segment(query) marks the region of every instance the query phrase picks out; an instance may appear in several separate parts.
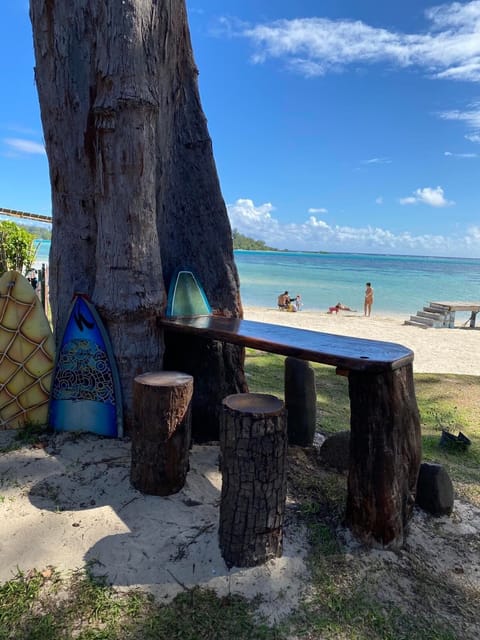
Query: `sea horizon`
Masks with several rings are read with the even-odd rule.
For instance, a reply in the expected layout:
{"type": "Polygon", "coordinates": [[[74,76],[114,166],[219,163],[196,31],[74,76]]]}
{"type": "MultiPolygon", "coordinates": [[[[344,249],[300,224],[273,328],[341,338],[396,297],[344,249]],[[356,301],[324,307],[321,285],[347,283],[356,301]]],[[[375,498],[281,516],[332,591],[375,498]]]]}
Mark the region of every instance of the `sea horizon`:
{"type": "MultiPolygon", "coordinates": [[[[278,295],[288,290],[292,298],[298,294],[302,296],[303,310],[316,311],[327,311],[329,307],[341,302],[362,313],[365,284],[371,281],[375,292],[375,298],[372,313],[408,317],[434,301],[452,301],[478,302],[480,298],[480,258],[456,258],[448,256],[428,256],[384,253],[319,252],[282,250],[245,250],[235,249],[234,256],[240,279],[240,296],[244,307],[276,308],[278,295]]],[[[35,268],[48,263],[50,241],[39,239],[35,268]]],[[[469,314],[457,313],[458,318],[467,318],[469,314]]]]}
{"type": "MultiPolygon", "coordinates": [[[[480,258],[461,258],[390,254],[335,252],[292,252],[235,250],[235,259],[239,273],[241,298],[244,306],[276,308],[277,296],[287,290],[292,297],[301,294],[303,302],[303,310],[326,312],[329,307],[341,302],[362,313],[366,282],[371,282],[376,293],[372,313],[409,317],[433,301],[462,301],[471,302],[480,300],[480,258]]],[[[457,313],[458,318],[469,317],[468,313],[457,313]]]]}

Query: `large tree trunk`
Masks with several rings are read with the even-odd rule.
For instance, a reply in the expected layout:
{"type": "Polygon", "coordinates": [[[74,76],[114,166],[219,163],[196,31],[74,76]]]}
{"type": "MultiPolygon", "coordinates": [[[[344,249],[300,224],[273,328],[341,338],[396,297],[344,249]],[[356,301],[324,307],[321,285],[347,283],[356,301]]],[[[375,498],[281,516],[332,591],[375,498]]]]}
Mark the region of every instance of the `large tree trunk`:
{"type": "MultiPolygon", "coordinates": [[[[71,0],[67,3],[50,0],[30,0],[36,61],[36,78],[51,178],[53,219],[50,276],[53,319],[58,342],[65,324],[69,304],[74,292],[84,292],[92,298],[108,328],[119,367],[123,390],[126,428],[131,424],[133,376],[163,368],[163,337],[155,319],[165,310],[167,285],[173,267],[187,263],[196,269],[214,306],[233,316],[241,313],[237,275],[233,259],[230,229],[216,174],[210,141],[199,99],[184,2],[129,0],[120,1],[71,0]]],[[[242,350],[231,347],[211,350],[206,357],[211,357],[207,387],[235,392],[243,385],[242,350]]],[[[195,344],[191,359],[198,360],[195,344]]]]}
{"type": "MultiPolygon", "coordinates": [[[[212,146],[205,117],[201,108],[197,84],[197,71],[190,48],[184,46],[190,39],[185,20],[183,31],[179,27],[176,41],[178,68],[169,68],[170,74],[166,82],[174,98],[170,101],[173,111],[172,120],[176,126],[162,129],[157,141],[158,156],[162,174],[156,187],[163,193],[164,210],[158,209],[158,224],[164,275],[167,288],[174,271],[179,267],[192,267],[198,275],[213,309],[221,315],[242,317],[238,276],[233,259],[233,246],[232,235],[213,159],[212,146]],[[165,155],[164,148],[170,149],[170,155],[165,155]]],[[[244,349],[238,346],[196,338],[166,334],[165,368],[184,371],[194,376],[195,381],[192,408],[192,433],[197,442],[219,438],[221,401],[227,395],[247,390],[243,369],[244,349]]]]}

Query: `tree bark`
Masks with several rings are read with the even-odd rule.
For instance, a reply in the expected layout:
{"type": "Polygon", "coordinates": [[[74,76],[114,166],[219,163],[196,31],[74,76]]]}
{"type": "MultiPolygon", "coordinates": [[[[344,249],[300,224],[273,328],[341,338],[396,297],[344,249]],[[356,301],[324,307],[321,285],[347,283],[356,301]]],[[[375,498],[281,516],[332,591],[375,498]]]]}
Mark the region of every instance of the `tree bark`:
{"type": "Polygon", "coordinates": [[[399,547],[403,544],[407,525],[412,513],[421,458],[421,438],[419,414],[415,396],[412,364],[393,371],[377,374],[349,371],[349,388],[351,408],[351,429],[346,524],[356,536],[369,545],[388,547],[399,547]]]}
{"type": "Polygon", "coordinates": [[[288,444],[285,409],[282,401],[275,397],[262,394],[237,394],[226,397],[223,404],[224,409],[220,441],[221,455],[222,489],[220,511],[219,542],[222,554],[227,566],[247,567],[265,563],[268,559],[282,555],[284,513],[286,496],[286,458],[288,444]]]}
{"type": "MultiPolygon", "coordinates": [[[[63,331],[73,293],[80,292],[90,295],[109,331],[123,387],[125,426],[128,433],[132,420],[132,378],[139,373],[163,368],[163,335],[155,319],[164,312],[169,279],[173,268],[187,262],[196,270],[214,307],[229,315],[241,315],[237,270],[234,263],[230,228],[216,173],[210,139],[200,103],[184,0],[149,2],[142,0],[125,0],[121,2],[30,0],[36,63],[35,73],[52,187],[52,240],[50,258],[50,285],[53,321],[57,342],[63,331]]],[[[228,387],[233,393],[244,385],[241,348],[230,346],[215,349],[203,356],[211,359],[208,379],[199,381],[212,408],[221,399],[210,397],[210,390],[228,387]]],[[[194,341],[191,369],[195,374],[198,357],[194,341]]]]}
{"type": "Polygon", "coordinates": [[[189,450],[191,442],[191,401],[193,390],[193,377],[177,372],[163,372],[141,374],[135,378],[133,395],[134,407],[134,417],[132,433],[132,441],[131,482],[136,489],[148,494],[166,496],[180,491],[184,486],[189,464],[189,450]]]}

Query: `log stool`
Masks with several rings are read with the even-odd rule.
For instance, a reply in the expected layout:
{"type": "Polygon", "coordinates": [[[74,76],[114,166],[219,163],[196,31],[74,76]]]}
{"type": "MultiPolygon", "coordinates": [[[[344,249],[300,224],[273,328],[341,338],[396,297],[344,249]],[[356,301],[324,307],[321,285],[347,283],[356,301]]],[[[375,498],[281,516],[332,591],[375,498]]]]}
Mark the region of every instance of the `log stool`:
{"type": "Polygon", "coordinates": [[[220,510],[219,540],[221,552],[227,566],[248,567],[259,565],[274,557],[281,557],[283,548],[283,524],[286,496],[286,460],[288,443],[284,402],[271,395],[251,393],[229,395],[224,399],[220,427],[220,436],[222,487],[220,510]]]}
{"type": "Polygon", "coordinates": [[[189,450],[191,442],[191,402],[193,391],[193,377],[187,374],[173,371],[163,371],[146,373],[135,377],[133,391],[133,418],[131,460],[131,484],[143,493],[164,496],[179,492],[184,486],[189,464],[189,450]]]}

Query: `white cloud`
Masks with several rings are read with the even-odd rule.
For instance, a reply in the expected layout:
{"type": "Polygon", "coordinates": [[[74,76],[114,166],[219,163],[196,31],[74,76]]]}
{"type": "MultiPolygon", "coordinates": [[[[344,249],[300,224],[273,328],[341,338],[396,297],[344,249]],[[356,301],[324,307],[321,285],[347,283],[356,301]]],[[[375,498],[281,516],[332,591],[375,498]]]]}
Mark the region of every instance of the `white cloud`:
{"type": "Polygon", "coordinates": [[[456,202],[445,200],[443,188],[439,186],[434,189],[429,187],[419,188],[415,191],[413,196],[404,197],[399,200],[402,205],[416,204],[420,203],[435,207],[447,207],[455,204],[456,202]]]}
{"type": "Polygon", "coordinates": [[[480,132],[478,133],[465,135],[465,138],[470,141],[476,143],[480,143],[480,132]]]}
{"type": "Polygon", "coordinates": [[[46,154],[44,145],[33,141],[19,138],[7,138],[3,141],[10,149],[16,152],[27,154],[44,155],[46,154]]]}
{"type": "Polygon", "coordinates": [[[328,210],[325,208],[309,208],[308,211],[308,213],[314,214],[321,213],[328,213],[328,210]]]}
{"type": "Polygon", "coordinates": [[[426,11],[425,15],[431,29],[409,34],[371,26],[361,21],[345,20],[332,20],[321,18],[300,18],[253,25],[230,24],[231,33],[247,38],[255,45],[254,63],[262,63],[268,59],[279,59],[289,68],[306,76],[321,75],[342,72],[348,65],[387,63],[403,67],[416,67],[422,69],[430,76],[478,82],[480,78],[480,0],[462,3],[458,2],[436,6],[426,11]]]}
{"type": "Polygon", "coordinates": [[[439,114],[442,119],[464,122],[471,132],[464,137],[469,140],[476,143],[480,142],[480,102],[475,102],[467,106],[466,110],[452,110],[443,112],[439,114]]]}
{"type": "Polygon", "coordinates": [[[462,234],[446,236],[429,234],[415,236],[408,232],[394,233],[386,229],[371,226],[363,227],[354,227],[329,224],[313,215],[301,223],[282,223],[270,214],[274,209],[271,203],[256,206],[251,199],[241,199],[232,204],[227,205],[232,227],[249,236],[263,241],[270,246],[282,249],[318,251],[322,250],[337,251],[456,256],[469,255],[474,257],[480,255],[480,227],[472,227],[462,234]]]}
{"type": "Polygon", "coordinates": [[[475,153],[453,153],[445,150],[444,154],[445,156],[459,158],[469,158],[467,159],[473,158],[477,158],[479,154],[475,153]]]}
{"type": "Polygon", "coordinates": [[[392,162],[391,159],[387,158],[372,158],[362,162],[362,164],[372,165],[377,164],[389,164],[392,162]]]}

